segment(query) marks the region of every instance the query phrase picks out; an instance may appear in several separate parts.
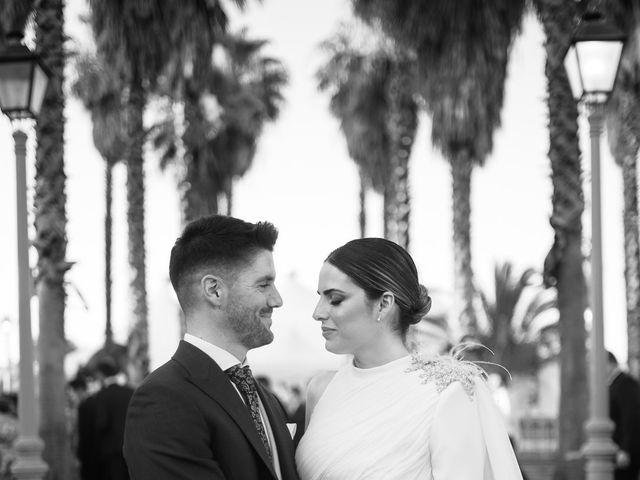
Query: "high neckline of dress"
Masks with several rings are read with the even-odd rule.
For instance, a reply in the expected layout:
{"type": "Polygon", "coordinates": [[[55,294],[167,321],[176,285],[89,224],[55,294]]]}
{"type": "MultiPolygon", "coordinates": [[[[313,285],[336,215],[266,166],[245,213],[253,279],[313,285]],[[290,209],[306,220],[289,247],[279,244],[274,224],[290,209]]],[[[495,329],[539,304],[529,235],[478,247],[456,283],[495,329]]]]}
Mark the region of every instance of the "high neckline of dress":
{"type": "Polygon", "coordinates": [[[374,367],[365,368],[357,367],[352,360],[349,364],[351,370],[356,374],[362,376],[369,376],[387,372],[392,371],[399,367],[404,368],[410,364],[411,354],[408,354],[404,356],[397,359],[381,365],[374,367]]]}

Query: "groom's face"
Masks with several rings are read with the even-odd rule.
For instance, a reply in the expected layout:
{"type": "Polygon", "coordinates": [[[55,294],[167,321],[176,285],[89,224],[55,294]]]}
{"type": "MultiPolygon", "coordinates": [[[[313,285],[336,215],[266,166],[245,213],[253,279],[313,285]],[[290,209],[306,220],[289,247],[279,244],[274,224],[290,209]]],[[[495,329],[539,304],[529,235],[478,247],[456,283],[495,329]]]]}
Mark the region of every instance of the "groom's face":
{"type": "Polygon", "coordinates": [[[232,274],[229,283],[228,298],[226,308],[228,326],[240,344],[248,349],[259,347],[271,343],[274,337],[271,329],[273,309],[281,306],[283,302],[279,293],[275,286],[275,271],[272,253],[266,250],[260,250],[254,255],[249,263],[245,264],[232,274]]]}

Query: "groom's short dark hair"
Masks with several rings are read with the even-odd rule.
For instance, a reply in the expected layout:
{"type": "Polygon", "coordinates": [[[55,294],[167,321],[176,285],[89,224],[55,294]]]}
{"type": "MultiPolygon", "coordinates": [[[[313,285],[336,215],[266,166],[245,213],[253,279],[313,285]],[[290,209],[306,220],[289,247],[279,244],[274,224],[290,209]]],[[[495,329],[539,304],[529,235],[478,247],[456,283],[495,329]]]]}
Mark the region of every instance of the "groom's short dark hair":
{"type": "Polygon", "coordinates": [[[180,302],[185,277],[190,274],[202,268],[213,267],[227,270],[236,268],[250,261],[253,255],[260,250],[272,251],[278,236],[278,232],[274,225],[268,222],[251,223],[229,216],[217,215],[203,217],[188,224],[181,235],[176,241],[171,251],[169,266],[169,273],[171,282],[180,302]]]}

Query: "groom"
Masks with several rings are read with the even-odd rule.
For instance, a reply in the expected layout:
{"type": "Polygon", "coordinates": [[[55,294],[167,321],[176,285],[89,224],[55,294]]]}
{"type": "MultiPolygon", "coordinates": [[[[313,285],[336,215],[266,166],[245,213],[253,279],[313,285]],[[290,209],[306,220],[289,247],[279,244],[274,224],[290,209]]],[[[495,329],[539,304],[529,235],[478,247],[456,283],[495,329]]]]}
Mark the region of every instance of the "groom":
{"type": "Polygon", "coordinates": [[[297,480],[292,440],[285,422],[285,414],[277,400],[254,380],[246,361],[247,351],[269,343],[274,339],[270,328],[273,309],[282,306],[282,299],[274,284],[275,272],[272,253],[278,231],[268,222],[250,223],[231,217],[215,215],[191,222],[172,248],[169,268],[170,278],[185,317],[186,333],[171,360],[150,374],[136,391],[129,406],[125,430],[124,453],[132,480],[167,480],[171,479],[198,480],[297,480]]]}

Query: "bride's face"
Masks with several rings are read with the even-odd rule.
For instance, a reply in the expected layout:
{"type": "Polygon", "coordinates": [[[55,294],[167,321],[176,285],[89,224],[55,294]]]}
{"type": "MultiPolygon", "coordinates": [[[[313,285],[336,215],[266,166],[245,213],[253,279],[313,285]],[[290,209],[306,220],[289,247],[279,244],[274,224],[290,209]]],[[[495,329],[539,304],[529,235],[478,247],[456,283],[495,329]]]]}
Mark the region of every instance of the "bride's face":
{"type": "Polygon", "coordinates": [[[380,325],[376,320],[378,314],[377,303],[368,299],[363,289],[354,283],[351,278],[332,265],[325,262],[322,267],[319,276],[318,291],[320,298],[314,311],[313,318],[321,323],[322,334],[325,339],[325,348],[332,353],[341,354],[353,354],[367,345],[376,337],[380,325]]]}

